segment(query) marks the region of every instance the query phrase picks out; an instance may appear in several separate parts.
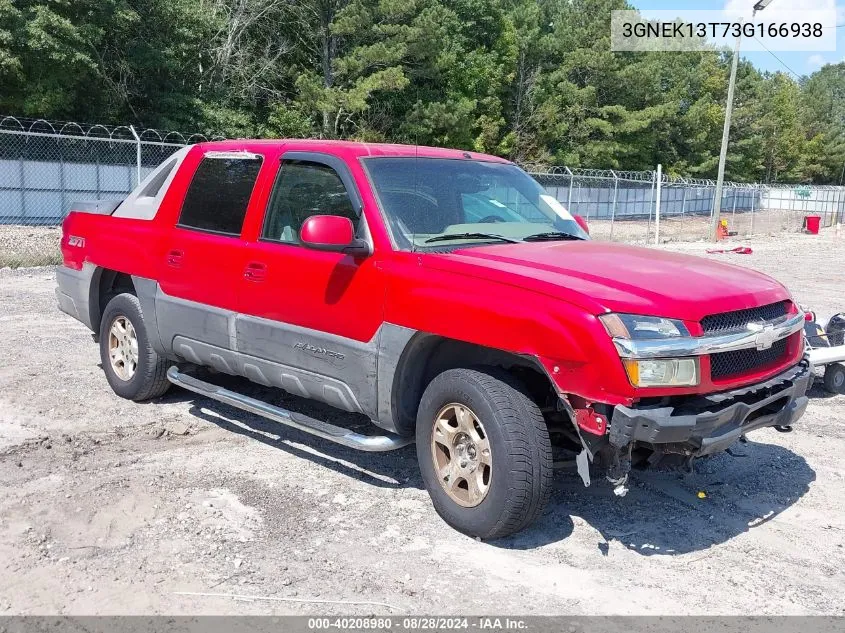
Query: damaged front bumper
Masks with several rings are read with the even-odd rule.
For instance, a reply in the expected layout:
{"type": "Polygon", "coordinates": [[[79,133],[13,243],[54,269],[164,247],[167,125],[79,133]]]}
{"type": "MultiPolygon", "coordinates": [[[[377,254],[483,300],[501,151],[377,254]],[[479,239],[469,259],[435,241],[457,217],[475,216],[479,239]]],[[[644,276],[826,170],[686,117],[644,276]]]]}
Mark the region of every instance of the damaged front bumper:
{"type": "Polygon", "coordinates": [[[649,445],[666,453],[677,453],[694,457],[706,455],[724,450],[749,431],[767,426],[788,427],[802,416],[808,403],[806,393],[813,375],[811,364],[806,359],[770,380],[740,389],[679,400],[675,406],[634,407],[615,406],[610,423],[608,441],[618,450],[636,443],[649,445]]]}

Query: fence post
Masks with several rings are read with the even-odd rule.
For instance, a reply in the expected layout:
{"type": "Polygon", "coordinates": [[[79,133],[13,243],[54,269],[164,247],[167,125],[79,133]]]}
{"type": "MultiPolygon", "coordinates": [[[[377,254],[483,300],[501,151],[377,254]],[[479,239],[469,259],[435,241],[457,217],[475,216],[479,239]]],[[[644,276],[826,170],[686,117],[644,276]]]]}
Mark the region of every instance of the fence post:
{"type": "Polygon", "coordinates": [[[614,184],[613,201],[611,215],[611,221],[610,230],[609,241],[612,241],[615,218],[615,214],[617,202],[618,184],[618,178],[614,171],[610,170],[614,178],[614,184]]]}
{"type": "Polygon", "coordinates": [[[60,194],[61,206],[60,210],[61,214],[62,221],[69,212],[69,209],[67,208],[66,195],[65,168],[63,151],[59,143],[61,142],[57,139],[57,145],[59,148],[59,184],[61,192],[60,194]]]}
{"type": "Polygon", "coordinates": [[[830,190],[825,188],[824,193],[824,203],[822,207],[825,210],[822,214],[822,226],[826,228],[830,225],[827,222],[827,214],[828,204],[830,201],[830,190]]]}
{"type": "MultiPolygon", "coordinates": [[[[832,212],[833,208],[833,203],[835,196],[836,191],[832,190],[828,191],[826,206],[825,204],[826,216],[828,215],[828,209],[832,212]]],[[[825,219],[826,223],[825,226],[828,227],[832,226],[832,213],[830,213],[830,217],[829,222],[827,216],[825,219]]]]}
{"type": "Polygon", "coordinates": [[[572,212],[572,208],[571,204],[572,200],[572,188],[574,176],[570,169],[568,167],[564,167],[569,174],[570,178],[568,194],[567,203],[567,211],[572,212]]]}
{"type": "Polygon", "coordinates": [[[733,190],[733,196],[732,215],[731,222],[734,226],[735,224],[735,216],[737,197],[737,190],[735,187],[733,190]]]}
{"type": "Polygon", "coordinates": [[[828,220],[829,210],[832,206],[834,191],[832,190],[825,190],[824,218],[823,222],[824,222],[823,226],[828,227],[832,224],[828,224],[828,220]]]}
{"type": "Polygon", "coordinates": [[[830,192],[829,204],[830,212],[830,217],[828,227],[833,227],[833,221],[835,206],[835,202],[837,194],[836,190],[832,189],[830,192]]]}
{"type": "Polygon", "coordinates": [[[752,236],[754,233],[754,216],[755,204],[758,193],[760,192],[759,185],[757,185],[752,188],[751,204],[750,233],[752,236]]]}
{"type": "Polygon", "coordinates": [[[24,179],[25,179],[24,154],[22,149],[19,155],[19,168],[20,190],[20,197],[21,201],[20,210],[20,222],[23,226],[26,215],[26,189],[24,179]]]}
{"type": "Polygon", "coordinates": [[[683,189],[682,209],[681,211],[682,219],[685,214],[685,207],[687,199],[688,185],[689,184],[685,183],[683,189]]]}
{"type": "Polygon", "coordinates": [[[137,181],[135,185],[137,187],[141,182],[141,172],[142,152],[141,141],[138,135],[135,130],[133,125],[130,125],[129,128],[136,142],[137,146],[136,154],[137,168],[137,181]]]}
{"type": "Polygon", "coordinates": [[[645,238],[644,243],[647,244],[649,240],[650,231],[651,227],[654,197],[654,192],[656,181],[654,172],[652,172],[650,192],[650,196],[648,208],[649,212],[648,218],[647,231],[645,238]]]}
{"type": "Polygon", "coordinates": [[[790,207],[788,217],[788,221],[787,225],[789,230],[795,230],[792,227],[796,216],[795,209],[795,194],[794,189],[790,189],[790,207]]]}
{"type": "Polygon", "coordinates": [[[95,179],[96,195],[96,199],[99,200],[101,195],[101,177],[100,170],[101,166],[100,153],[98,150],[96,155],[95,172],[95,179]]]}
{"type": "MultiPolygon", "coordinates": [[[[582,201],[582,187],[580,182],[579,180],[578,193],[578,197],[577,204],[581,205],[580,204],[582,201]]],[[[580,215],[580,210],[579,213],[580,215]]]]}
{"type": "Polygon", "coordinates": [[[656,183],[656,191],[655,214],[655,245],[659,245],[660,223],[660,213],[662,186],[662,164],[657,164],[656,183]]]}

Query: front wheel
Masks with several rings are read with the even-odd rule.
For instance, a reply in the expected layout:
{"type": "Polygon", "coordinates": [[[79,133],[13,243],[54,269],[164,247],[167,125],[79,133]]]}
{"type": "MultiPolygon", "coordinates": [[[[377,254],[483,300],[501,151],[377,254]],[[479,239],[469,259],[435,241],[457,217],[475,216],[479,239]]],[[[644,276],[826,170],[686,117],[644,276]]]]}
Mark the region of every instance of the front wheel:
{"type": "Polygon", "coordinates": [[[552,477],[552,452],[548,431],[539,408],[508,373],[493,368],[469,369],[447,370],[432,380],[424,392],[418,412],[416,431],[417,456],[423,479],[436,511],[449,525],[468,535],[488,539],[500,538],[518,532],[536,519],[542,512],[551,493],[552,477]]]}
{"type": "Polygon", "coordinates": [[[133,294],[123,293],[112,297],[106,307],[101,320],[99,340],[102,365],[108,381],[114,392],[121,397],[137,401],[141,401],[159,396],[166,392],[170,385],[166,377],[169,363],[155,352],[149,342],[139,300],[133,294]]]}

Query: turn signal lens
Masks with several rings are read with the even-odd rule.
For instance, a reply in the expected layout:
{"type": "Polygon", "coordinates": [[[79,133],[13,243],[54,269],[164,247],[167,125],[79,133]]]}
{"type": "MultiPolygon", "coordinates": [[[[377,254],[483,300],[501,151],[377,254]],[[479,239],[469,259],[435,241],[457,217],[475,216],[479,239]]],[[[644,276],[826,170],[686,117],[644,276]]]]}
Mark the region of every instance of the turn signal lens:
{"type": "Polygon", "coordinates": [[[692,358],[684,358],[680,359],[666,359],[642,360],[622,359],[631,384],[636,387],[660,387],[695,386],[699,384],[699,366],[698,359],[692,358]]]}
{"type": "Polygon", "coordinates": [[[626,314],[609,313],[599,317],[609,335],[615,338],[623,338],[633,340],[649,340],[689,336],[689,332],[681,320],[658,317],[626,314]]]}
{"type": "Polygon", "coordinates": [[[628,330],[618,314],[607,314],[599,317],[609,335],[614,338],[629,338],[628,330]]]}

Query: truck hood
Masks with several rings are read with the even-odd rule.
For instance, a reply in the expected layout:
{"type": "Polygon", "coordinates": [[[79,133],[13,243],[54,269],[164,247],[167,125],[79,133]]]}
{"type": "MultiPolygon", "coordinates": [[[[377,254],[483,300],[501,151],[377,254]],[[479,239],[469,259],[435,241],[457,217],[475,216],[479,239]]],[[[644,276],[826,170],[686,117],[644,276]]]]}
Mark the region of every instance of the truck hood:
{"type": "Polygon", "coordinates": [[[761,273],[745,268],[703,258],[654,249],[594,241],[567,241],[493,245],[460,249],[446,254],[432,254],[424,259],[424,265],[465,275],[470,275],[553,295],[598,315],[609,311],[661,316],[696,321],[707,315],[758,306],[790,298],[790,294],[780,283],[761,273]]]}

